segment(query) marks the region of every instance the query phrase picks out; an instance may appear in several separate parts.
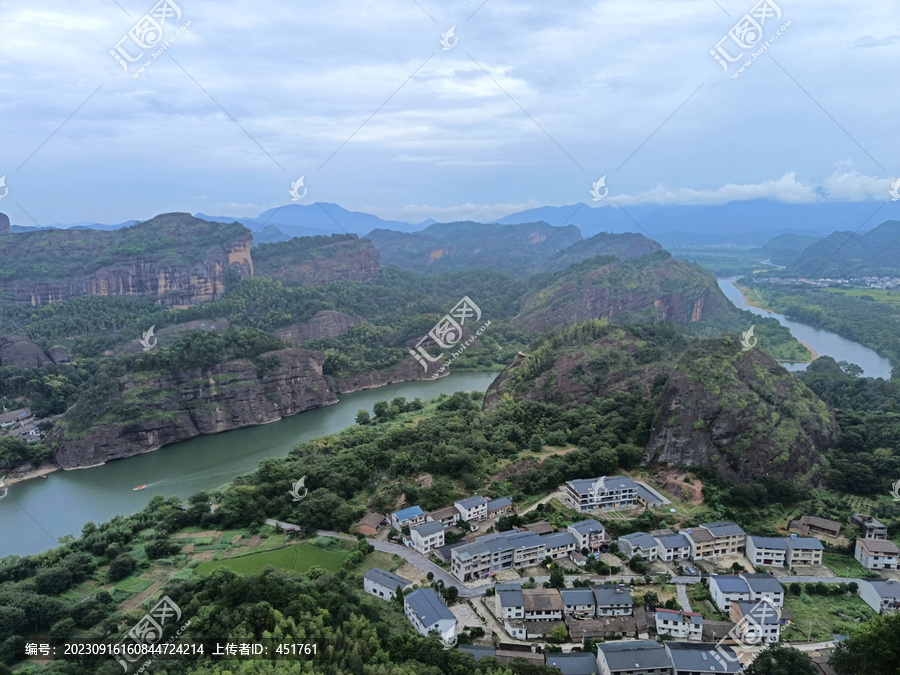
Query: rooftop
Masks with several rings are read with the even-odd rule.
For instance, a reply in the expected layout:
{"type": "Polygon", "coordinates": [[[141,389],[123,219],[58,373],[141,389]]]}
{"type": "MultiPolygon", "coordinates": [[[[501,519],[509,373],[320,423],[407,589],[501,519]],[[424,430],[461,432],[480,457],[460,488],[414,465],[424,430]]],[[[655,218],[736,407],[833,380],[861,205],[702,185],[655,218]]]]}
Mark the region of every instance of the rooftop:
{"type": "Polygon", "coordinates": [[[623,605],[633,605],[633,601],[630,592],[627,588],[621,588],[614,584],[603,584],[591,586],[598,606],[623,605]]]}
{"type": "Polygon", "coordinates": [[[596,599],[592,589],[588,588],[570,588],[568,589],[560,589],[559,591],[564,605],[568,606],[579,605],[596,606],[596,599]]]}
{"type": "Polygon", "coordinates": [[[384,516],[378,513],[372,512],[373,513],[368,513],[355,524],[358,526],[367,525],[377,529],[384,521],[384,516]]]}
{"type": "Polygon", "coordinates": [[[900,553],[896,544],[889,540],[857,539],[857,545],[864,549],[868,553],[872,554],[877,553],[891,554],[896,555],[900,553]]]}
{"type": "Polygon", "coordinates": [[[682,534],[666,534],[657,536],[656,539],[662,547],[667,549],[687,547],[689,546],[689,542],[686,536],[682,534]]]}
{"type": "Polygon", "coordinates": [[[557,589],[523,589],[525,611],[563,611],[563,604],[561,596],[557,589]]]}
{"type": "Polygon", "coordinates": [[[812,537],[793,537],[786,540],[786,544],[793,549],[801,549],[824,550],[824,546],[819,539],[812,537]]]}
{"type": "Polygon", "coordinates": [[[778,537],[764,537],[752,535],[748,535],[748,540],[752,540],[755,547],[760,548],[771,549],[783,551],[787,551],[786,539],[778,537]]]}
{"type": "Polygon", "coordinates": [[[421,588],[411,593],[405,597],[405,601],[417,615],[424,626],[428,627],[434,624],[440,620],[451,620],[456,621],[454,616],[440,598],[434,589],[430,588],[421,588]]]}
{"type": "Polygon", "coordinates": [[[487,503],[487,508],[488,512],[490,512],[509,507],[512,505],[512,501],[506,497],[500,497],[500,498],[489,500],[487,503]]]}
{"type": "Polygon", "coordinates": [[[429,521],[416,526],[410,527],[411,531],[414,531],[421,536],[430,536],[439,532],[442,532],[444,528],[440,521],[429,521]]]}
{"type": "Polygon", "coordinates": [[[474,508],[478,507],[486,503],[487,501],[484,497],[476,495],[459,500],[455,504],[465,509],[470,510],[474,508]]]}
{"type": "Polygon", "coordinates": [[[869,581],[863,580],[860,583],[869,583],[881,598],[890,599],[900,598],[900,584],[893,580],[886,580],[881,579],[869,581]]]}
{"type": "Polygon", "coordinates": [[[564,675],[594,675],[598,672],[596,657],[591,653],[550,653],[546,655],[546,665],[549,667],[555,667],[564,675]]]}
{"type": "Polygon", "coordinates": [[[568,527],[583,535],[600,532],[605,532],[604,526],[599,522],[593,519],[588,519],[569,525],[568,527]]]}
{"type": "Polygon", "coordinates": [[[603,655],[610,669],[614,671],[627,671],[656,668],[670,670],[671,665],[667,651],[662,645],[655,641],[646,640],[620,643],[608,643],[598,645],[598,649],[603,655]]]}
{"type": "Polygon", "coordinates": [[[666,645],[676,672],[694,672],[741,673],[741,666],[733,649],[723,645],[713,646],[709,644],[686,642],[667,642],[666,645]]]}
{"type": "Polygon", "coordinates": [[[392,514],[397,520],[401,521],[424,515],[424,511],[418,505],[397,511],[392,514]]]}
{"type": "Polygon", "coordinates": [[[773,575],[764,573],[750,574],[741,574],[741,578],[745,579],[751,590],[756,593],[784,593],[784,588],[773,575]]]}
{"type": "Polygon", "coordinates": [[[639,547],[643,549],[652,549],[657,547],[657,541],[646,532],[637,532],[620,537],[619,541],[628,541],[632,546],[639,547]]]}
{"type": "Polygon", "coordinates": [[[729,575],[721,575],[712,577],[720,590],[724,593],[750,593],[750,588],[747,582],[742,577],[729,575]]]}
{"type": "Polygon", "coordinates": [[[459,516],[459,513],[455,506],[449,506],[444,508],[434,511],[429,514],[434,520],[441,520],[455,516],[459,516]]]}
{"type": "Polygon", "coordinates": [[[507,585],[497,586],[496,593],[500,600],[501,607],[524,607],[524,595],[521,587],[513,584],[507,585]]]}
{"type": "Polygon", "coordinates": [[[395,590],[397,586],[405,587],[411,584],[412,582],[380,568],[370,568],[363,577],[388,588],[395,590]]]}
{"type": "Polygon", "coordinates": [[[705,528],[711,532],[715,537],[719,537],[740,535],[744,535],[745,533],[741,527],[734,523],[729,521],[719,521],[721,522],[705,523],[701,523],[700,527],[705,528]]]}
{"type": "Polygon", "coordinates": [[[776,625],[780,623],[780,610],[772,604],[764,601],[752,602],[739,601],[734,603],[740,607],[741,614],[746,617],[750,617],[756,624],[763,625],[776,625]]]}

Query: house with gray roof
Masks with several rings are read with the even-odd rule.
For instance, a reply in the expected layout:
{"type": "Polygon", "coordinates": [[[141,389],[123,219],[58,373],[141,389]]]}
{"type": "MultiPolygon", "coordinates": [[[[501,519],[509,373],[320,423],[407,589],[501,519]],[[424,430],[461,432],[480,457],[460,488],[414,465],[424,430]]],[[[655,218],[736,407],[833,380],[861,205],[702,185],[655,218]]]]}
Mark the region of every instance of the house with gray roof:
{"type": "Polygon", "coordinates": [[[746,541],[746,556],[750,562],[756,565],[783,566],[787,555],[787,546],[786,539],[778,537],[764,537],[753,535],[748,535],[746,541]]]}
{"type": "Polygon", "coordinates": [[[824,549],[824,545],[819,539],[812,537],[804,537],[793,534],[786,540],[787,552],[787,562],[791,567],[804,566],[818,566],[822,564],[824,549]]]}
{"type": "Polygon", "coordinates": [[[861,539],[856,539],[855,550],[855,557],[866,569],[875,570],[879,569],[896,570],[900,567],[900,551],[892,541],[879,539],[861,539]]]}
{"type": "Polygon", "coordinates": [[[546,656],[546,666],[558,669],[562,675],[594,675],[598,674],[596,657],[591,653],[586,653],[574,652],[572,653],[548,653],[546,656]]]}
{"type": "Polygon", "coordinates": [[[563,603],[564,613],[569,616],[582,617],[592,617],[596,615],[596,598],[591,588],[564,588],[559,591],[563,603]]]}
{"type": "Polygon", "coordinates": [[[746,534],[741,527],[729,520],[709,523],[702,523],[696,527],[679,532],[687,536],[691,544],[691,558],[697,560],[712,557],[742,553],[745,549],[746,543],[746,534]]]}
{"type": "Polygon", "coordinates": [[[892,579],[890,580],[880,579],[876,580],[859,580],[859,595],[877,614],[887,614],[895,612],[900,608],[900,583],[892,579]]]}
{"type": "Polygon", "coordinates": [[[744,672],[733,648],[727,646],[686,642],[666,641],[665,648],[672,664],[674,675],[708,675],[712,673],[724,675],[730,675],[744,672]]]}
{"type": "Polygon", "coordinates": [[[490,499],[487,503],[486,507],[487,517],[490,518],[504,515],[512,511],[512,500],[506,497],[501,497],[494,499],[490,499]]]}
{"type": "Polygon", "coordinates": [[[579,551],[587,549],[589,553],[594,553],[599,551],[606,542],[606,531],[604,526],[599,522],[593,519],[589,519],[570,524],[567,529],[576,539],[576,546],[579,551]]]}
{"type": "Polygon", "coordinates": [[[373,595],[385,599],[390,599],[395,596],[399,588],[404,589],[412,584],[412,582],[380,568],[370,568],[364,576],[364,590],[373,595]]]}
{"type": "Polygon", "coordinates": [[[633,614],[633,600],[629,590],[624,585],[608,584],[603,584],[599,585],[593,585],[591,588],[595,596],[598,617],[611,616],[624,616],[633,614]]]}
{"type": "Polygon", "coordinates": [[[504,584],[495,587],[495,611],[497,618],[502,620],[507,619],[525,619],[525,604],[523,591],[519,585],[515,584],[504,584]]]}
{"type": "Polygon", "coordinates": [[[671,659],[665,647],[656,641],[645,640],[614,643],[607,643],[598,645],[597,663],[599,675],[674,675],[671,659]]]}
{"type": "Polygon", "coordinates": [[[471,654],[477,662],[486,657],[496,657],[496,650],[494,647],[468,644],[460,644],[457,649],[461,652],[471,654]]]}
{"type": "Polygon", "coordinates": [[[434,630],[445,640],[452,640],[456,634],[457,620],[435,590],[429,587],[419,589],[404,597],[404,610],[407,617],[414,627],[421,635],[426,636],[434,630]]]}
{"type": "Polygon", "coordinates": [[[784,587],[771,574],[751,574],[743,573],[739,575],[714,575],[710,577],[709,589],[715,604],[723,612],[729,612],[732,603],[740,601],[755,602],[766,599],[772,602],[776,607],[783,607],[784,601],[784,587]]]}
{"type": "Polygon", "coordinates": [[[460,518],[465,521],[470,522],[475,522],[483,520],[487,518],[487,506],[488,500],[481,496],[476,495],[455,502],[454,505],[460,513],[460,518]]]}
{"type": "Polygon", "coordinates": [[[576,539],[569,531],[563,531],[543,536],[542,540],[546,551],[546,555],[552,559],[556,559],[568,556],[571,552],[576,551],[577,545],[576,539]]]}
{"type": "Polygon", "coordinates": [[[668,562],[690,559],[690,555],[691,547],[688,538],[682,534],[664,534],[653,537],[658,544],[658,559],[668,562]]]}
{"type": "Polygon", "coordinates": [[[774,643],[779,642],[782,622],[780,609],[767,600],[756,602],[741,601],[732,603],[729,616],[735,623],[737,638],[748,644],[774,643]]]}
{"type": "Polygon", "coordinates": [[[629,558],[639,555],[647,562],[654,562],[657,558],[659,544],[652,536],[645,532],[636,532],[631,534],[620,537],[617,542],[620,551],[629,558]]]}
{"type": "Polygon", "coordinates": [[[458,579],[464,582],[485,578],[504,570],[519,567],[536,565],[548,556],[559,558],[575,550],[575,539],[569,532],[563,532],[542,536],[529,531],[510,530],[479,537],[473,542],[451,550],[451,573],[458,579]]]}
{"type": "Polygon", "coordinates": [[[702,640],[703,618],[701,614],[661,608],[655,608],[655,628],[658,635],[669,635],[675,638],[698,642],[702,640]]]}
{"type": "Polygon", "coordinates": [[[569,481],[566,485],[566,501],[576,510],[580,512],[593,512],[636,508],[638,499],[638,487],[632,479],[622,476],[611,476],[569,481]]]}
{"type": "Polygon", "coordinates": [[[750,601],[755,602],[765,599],[769,600],[777,607],[783,607],[785,594],[785,590],[781,583],[771,574],[763,573],[742,573],[740,576],[747,582],[751,592],[750,601]]]}
{"type": "Polygon", "coordinates": [[[442,523],[438,521],[429,521],[410,528],[410,537],[413,548],[423,555],[426,555],[434,549],[445,545],[445,538],[444,527],[442,523]]]}

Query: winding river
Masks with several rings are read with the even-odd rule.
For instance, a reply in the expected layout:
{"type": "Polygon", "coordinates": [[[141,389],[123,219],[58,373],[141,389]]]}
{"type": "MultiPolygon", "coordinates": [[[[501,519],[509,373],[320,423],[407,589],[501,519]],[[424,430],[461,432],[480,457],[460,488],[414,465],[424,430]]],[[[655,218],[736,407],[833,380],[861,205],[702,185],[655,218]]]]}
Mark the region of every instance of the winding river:
{"type": "MultiPolygon", "coordinates": [[[[790,320],[781,315],[747,304],[740,291],[734,284],[734,279],[718,279],[719,286],[728,299],[739,308],[747,310],[759,316],[776,319],[791,332],[795,338],[811,347],[821,356],[830,356],[839,361],[844,360],[858,365],[862,368],[864,377],[878,377],[890,379],[892,366],[889,360],[879,355],[873,350],[855,342],[846,339],[834,333],[814,328],[805,324],[790,320]]],[[[805,363],[782,363],[790,371],[804,370],[809,365],[805,363]]]]}
{"type": "Polygon", "coordinates": [[[402,396],[409,400],[417,397],[425,400],[456,391],[485,391],[497,374],[492,372],[462,373],[448,375],[433,381],[413,381],[342,395],[338,403],[292,416],[269,424],[198,437],[151,452],[88,469],[53,472],[45,478],[10,485],[6,498],[0,499],[0,558],[11,554],[24,555],[41,552],[58,545],[58,538],[68,534],[79,536],[83,525],[89,521],[101,524],[119,514],[132,514],[144,508],[154,494],[186,498],[198,491],[219,487],[237,476],[254,470],[262,459],[285,456],[299,443],[338,431],[354,424],[357,409],[372,409],[375,402],[402,396]],[[136,492],[131,489],[138,484],[148,484],[148,489],[136,492]]]}

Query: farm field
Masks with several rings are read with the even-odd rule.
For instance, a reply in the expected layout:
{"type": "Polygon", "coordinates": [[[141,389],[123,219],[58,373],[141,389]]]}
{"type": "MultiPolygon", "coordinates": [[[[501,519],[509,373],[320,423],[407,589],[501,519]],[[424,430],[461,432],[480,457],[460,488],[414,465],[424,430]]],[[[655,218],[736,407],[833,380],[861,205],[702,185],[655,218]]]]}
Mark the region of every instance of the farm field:
{"type": "Polygon", "coordinates": [[[345,555],[306,544],[297,544],[292,546],[226,559],[207,561],[197,566],[195,573],[205,575],[220,567],[225,567],[239,574],[257,574],[269,566],[292,572],[303,573],[316,565],[330,572],[339,571],[345,559],[345,555]]]}
{"type": "Polygon", "coordinates": [[[807,594],[805,590],[799,597],[788,593],[785,599],[785,609],[789,610],[792,616],[793,624],[784,630],[781,637],[782,641],[791,640],[808,640],[807,633],[811,630],[813,641],[832,640],[834,635],[847,635],[851,629],[876,615],[858,596],[824,596],[807,594]]]}

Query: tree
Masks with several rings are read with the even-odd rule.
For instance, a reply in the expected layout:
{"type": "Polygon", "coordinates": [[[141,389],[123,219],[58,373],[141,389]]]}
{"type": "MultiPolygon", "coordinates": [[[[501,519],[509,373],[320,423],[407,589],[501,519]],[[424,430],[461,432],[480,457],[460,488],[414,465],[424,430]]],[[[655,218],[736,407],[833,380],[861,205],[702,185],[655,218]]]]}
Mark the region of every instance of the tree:
{"type": "Polygon", "coordinates": [[[529,450],[536,453],[540,453],[543,448],[543,439],[538,435],[536,434],[531,436],[529,443],[529,450]]]}
{"type": "MultiPolygon", "coordinates": [[[[748,675],[815,675],[819,672],[809,655],[791,647],[779,644],[772,644],[760,653],[747,670],[748,675]]],[[[889,671],[880,671],[884,673],[889,671]]]]}
{"type": "Polygon", "coordinates": [[[387,414],[388,408],[388,403],[385,401],[378,401],[373,406],[373,410],[375,417],[379,420],[384,420],[387,414]]]}
{"type": "Polygon", "coordinates": [[[654,608],[659,607],[660,603],[658,595],[654,591],[649,591],[644,594],[643,601],[644,606],[654,608]]]}
{"type": "Polygon", "coordinates": [[[358,425],[366,425],[371,423],[370,415],[368,410],[363,409],[359,409],[356,414],[355,423],[358,425]]]}
{"type": "Polygon", "coordinates": [[[830,662],[837,675],[884,675],[897,672],[900,661],[900,612],[876,617],[852,629],[849,638],[838,643],[830,662]]]}
{"type": "Polygon", "coordinates": [[[110,581],[118,581],[127,577],[133,572],[136,563],[134,559],[126,555],[119,555],[111,561],[107,574],[110,581]]]}
{"type": "Polygon", "coordinates": [[[558,566],[554,566],[550,572],[550,587],[555,588],[565,588],[565,577],[564,570],[558,566]]]}
{"type": "Polygon", "coordinates": [[[789,586],[790,593],[796,596],[800,596],[802,592],[802,588],[800,584],[796,582],[792,582],[789,586]]]}
{"type": "Polygon", "coordinates": [[[848,587],[849,592],[854,595],[858,593],[859,587],[857,582],[849,582],[848,587]]]}
{"type": "Polygon", "coordinates": [[[560,622],[551,629],[548,635],[548,640],[557,643],[563,643],[569,641],[569,635],[565,625],[560,622]]]}
{"type": "Polygon", "coordinates": [[[72,575],[68,568],[60,566],[56,566],[50,568],[42,569],[37,572],[34,579],[38,591],[43,594],[50,595],[57,595],[65,591],[71,586],[73,579],[72,575]]]}

